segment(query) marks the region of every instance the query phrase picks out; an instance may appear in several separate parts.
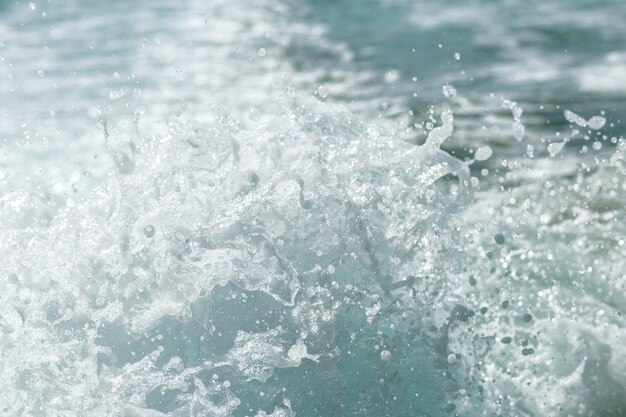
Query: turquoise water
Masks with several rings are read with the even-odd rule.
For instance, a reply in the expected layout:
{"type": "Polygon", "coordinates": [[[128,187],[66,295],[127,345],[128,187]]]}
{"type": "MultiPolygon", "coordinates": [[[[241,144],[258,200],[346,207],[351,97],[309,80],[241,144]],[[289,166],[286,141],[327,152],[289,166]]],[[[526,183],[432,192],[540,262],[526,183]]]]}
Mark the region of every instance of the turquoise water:
{"type": "Polygon", "coordinates": [[[626,221],[626,146],[623,116],[626,109],[626,4],[620,1],[353,0],[165,1],[0,1],[0,352],[1,416],[207,416],[214,417],[469,416],[626,416],[626,221]]]}

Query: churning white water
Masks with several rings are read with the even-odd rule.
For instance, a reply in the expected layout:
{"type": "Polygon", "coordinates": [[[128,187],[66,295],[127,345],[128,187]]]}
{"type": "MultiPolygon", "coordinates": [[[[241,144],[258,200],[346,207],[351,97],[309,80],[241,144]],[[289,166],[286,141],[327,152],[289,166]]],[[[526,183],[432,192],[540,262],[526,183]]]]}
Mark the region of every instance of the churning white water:
{"type": "Polygon", "coordinates": [[[626,414],[626,274],[626,142],[621,136],[619,71],[623,70],[623,27],[610,23],[626,14],[619,1],[589,11],[579,2],[554,2],[530,20],[526,3],[512,1],[504,5],[449,1],[437,6],[421,1],[277,1],[51,2],[0,2],[0,408],[1,416],[83,417],[228,416],[621,416],[626,414]],[[603,40],[593,49],[571,33],[603,40]]]}

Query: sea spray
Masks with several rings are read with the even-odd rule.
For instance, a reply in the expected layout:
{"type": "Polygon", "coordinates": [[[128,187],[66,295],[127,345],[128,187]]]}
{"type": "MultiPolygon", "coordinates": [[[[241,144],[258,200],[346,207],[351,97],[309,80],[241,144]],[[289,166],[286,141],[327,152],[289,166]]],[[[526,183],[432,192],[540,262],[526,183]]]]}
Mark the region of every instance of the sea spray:
{"type": "Polygon", "coordinates": [[[182,124],[172,125],[168,137],[143,138],[123,153],[111,150],[117,173],[86,196],[71,202],[43,226],[28,225],[6,232],[4,251],[3,337],[2,402],[6,415],[205,415],[243,415],[270,412],[287,400],[298,414],[327,414],[339,406],[345,416],[373,409],[432,413],[451,405],[441,403],[449,376],[437,370],[438,356],[447,357],[445,343],[422,334],[427,299],[398,295],[442,291],[448,275],[459,267],[446,259],[456,250],[454,242],[435,238],[448,232],[452,209],[468,199],[467,167],[438,148],[452,132],[452,113],[444,112],[441,126],[433,130],[425,146],[414,146],[387,136],[373,126],[366,126],[338,108],[289,100],[283,116],[255,130],[244,130],[227,117],[213,127],[199,128],[182,124]],[[441,194],[432,184],[449,172],[461,178],[459,196],[441,194]],[[385,311],[368,320],[368,311],[377,303],[385,311]],[[411,400],[397,402],[393,399],[410,395],[411,400]]]}

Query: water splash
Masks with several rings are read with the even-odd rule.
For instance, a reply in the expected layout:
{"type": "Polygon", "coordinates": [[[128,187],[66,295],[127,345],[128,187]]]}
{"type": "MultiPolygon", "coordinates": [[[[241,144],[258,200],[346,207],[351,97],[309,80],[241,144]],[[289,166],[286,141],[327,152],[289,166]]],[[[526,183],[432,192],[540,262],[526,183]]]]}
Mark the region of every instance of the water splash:
{"type": "MultiPolygon", "coordinates": [[[[394,293],[420,285],[412,275],[438,272],[439,251],[451,252],[448,244],[433,238],[447,228],[451,209],[469,198],[467,166],[438,148],[453,133],[452,111],[442,113],[442,125],[432,130],[424,147],[395,140],[372,126],[366,126],[339,109],[289,101],[281,118],[255,130],[245,130],[226,117],[214,128],[173,123],[167,137],[144,138],[128,151],[108,148],[117,173],[86,197],[72,201],[39,228],[24,220],[20,227],[8,233],[3,249],[4,265],[2,380],[6,388],[0,396],[6,415],[179,415],[235,415],[242,409],[263,414],[287,397],[294,408],[305,414],[314,411],[318,398],[326,398],[328,407],[349,403],[353,413],[368,407],[392,406],[367,395],[356,399],[346,387],[363,378],[397,379],[405,372],[376,358],[370,372],[342,369],[353,361],[378,356],[376,345],[398,352],[406,347],[399,325],[413,336],[421,324],[415,317],[400,319],[389,334],[376,320],[387,321],[418,301],[406,299],[404,309],[395,308],[394,293]],[[313,368],[317,378],[327,378],[327,392],[316,392],[313,402],[301,380],[313,368]],[[432,184],[450,172],[461,180],[458,196],[442,194],[432,184]],[[384,318],[369,312],[375,307],[386,311],[384,318]],[[253,387],[265,381],[264,397],[253,387]]],[[[366,383],[362,389],[380,394],[391,386],[366,383]]],[[[45,211],[45,202],[27,201],[22,208],[45,211]]],[[[415,403],[414,409],[434,410],[435,400],[415,403]]],[[[417,349],[439,353],[418,343],[417,349]]],[[[105,140],[111,141],[104,123],[105,140]]]]}

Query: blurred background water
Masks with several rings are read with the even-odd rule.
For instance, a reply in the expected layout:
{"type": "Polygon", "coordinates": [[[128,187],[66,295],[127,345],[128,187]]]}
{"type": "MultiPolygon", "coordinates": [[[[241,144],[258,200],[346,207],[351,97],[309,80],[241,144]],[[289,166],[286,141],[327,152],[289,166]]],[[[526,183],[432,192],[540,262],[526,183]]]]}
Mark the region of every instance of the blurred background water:
{"type": "Polygon", "coordinates": [[[626,99],[626,4],[622,1],[423,0],[95,1],[0,1],[0,214],[3,294],[0,310],[0,410],[8,416],[445,416],[621,416],[626,414],[625,287],[626,282],[624,128],[626,99]]]}

